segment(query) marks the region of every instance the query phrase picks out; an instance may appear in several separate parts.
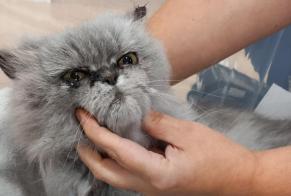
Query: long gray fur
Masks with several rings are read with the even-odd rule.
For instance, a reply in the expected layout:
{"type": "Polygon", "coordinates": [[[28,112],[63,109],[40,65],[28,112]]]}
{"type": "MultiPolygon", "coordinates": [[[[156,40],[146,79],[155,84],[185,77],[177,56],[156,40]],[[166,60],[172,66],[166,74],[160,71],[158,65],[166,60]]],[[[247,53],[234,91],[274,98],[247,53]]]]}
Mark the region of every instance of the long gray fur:
{"type": "Polygon", "coordinates": [[[106,126],[119,135],[133,140],[146,147],[158,144],[155,140],[143,132],[141,128],[141,122],[146,113],[151,109],[171,115],[177,118],[202,122],[223,132],[233,139],[253,149],[265,149],[289,144],[291,140],[291,121],[271,121],[251,113],[219,110],[211,113],[201,114],[194,111],[186,105],[178,102],[169,89],[170,67],[163,49],[160,44],[145,31],[142,19],[144,13],[139,14],[135,12],[131,14],[107,14],[99,17],[94,21],[86,23],[62,33],[36,40],[29,40],[24,42],[17,48],[0,52],[0,66],[5,73],[14,80],[5,115],[2,119],[0,134],[0,145],[1,149],[0,164],[0,195],[23,196],[52,196],[137,195],[137,193],[119,190],[96,181],[85,166],[79,160],[74,148],[78,142],[90,143],[83,134],[74,114],[76,108],[81,107],[90,112],[102,125],[106,126]],[[90,83],[89,79],[82,80],[80,86],[76,88],[71,87],[60,78],[69,69],[84,68],[94,71],[98,70],[102,67],[110,67],[114,65],[119,57],[130,51],[137,52],[139,59],[139,64],[118,70],[117,84],[113,85],[101,82],[90,83]]]}

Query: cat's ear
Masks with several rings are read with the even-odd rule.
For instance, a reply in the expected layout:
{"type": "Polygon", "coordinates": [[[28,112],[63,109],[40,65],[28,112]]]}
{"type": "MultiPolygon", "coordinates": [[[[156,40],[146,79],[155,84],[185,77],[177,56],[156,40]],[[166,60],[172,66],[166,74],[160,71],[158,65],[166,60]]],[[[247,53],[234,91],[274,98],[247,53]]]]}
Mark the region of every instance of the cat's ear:
{"type": "Polygon", "coordinates": [[[12,52],[4,50],[0,50],[0,67],[2,70],[9,78],[14,79],[15,77],[16,68],[15,67],[17,59],[17,58],[12,52]]]}
{"type": "Polygon", "coordinates": [[[132,16],[133,14],[134,21],[140,20],[141,19],[145,17],[147,13],[147,9],[145,4],[144,6],[137,6],[134,10],[132,16]]]}

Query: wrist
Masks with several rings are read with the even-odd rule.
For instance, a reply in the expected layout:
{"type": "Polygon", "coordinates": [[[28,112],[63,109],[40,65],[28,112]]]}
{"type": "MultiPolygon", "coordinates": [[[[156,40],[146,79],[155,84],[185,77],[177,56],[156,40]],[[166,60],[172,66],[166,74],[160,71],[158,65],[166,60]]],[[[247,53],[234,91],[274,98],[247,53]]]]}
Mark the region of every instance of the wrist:
{"type": "Polygon", "coordinates": [[[290,156],[291,150],[291,146],[284,147],[278,148],[262,151],[255,152],[256,160],[256,168],[255,172],[253,176],[251,190],[252,190],[252,194],[257,196],[261,195],[266,196],[268,195],[273,196],[273,195],[280,196],[291,195],[290,183],[291,169],[290,164],[291,160],[290,156]]]}
{"type": "Polygon", "coordinates": [[[227,175],[221,188],[220,194],[219,195],[227,196],[238,195],[236,196],[245,195],[243,196],[249,195],[253,195],[254,189],[254,180],[258,165],[258,160],[256,153],[251,151],[246,150],[246,151],[242,153],[242,155],[233,166],[233,168],[229,170],[227,175]]]}

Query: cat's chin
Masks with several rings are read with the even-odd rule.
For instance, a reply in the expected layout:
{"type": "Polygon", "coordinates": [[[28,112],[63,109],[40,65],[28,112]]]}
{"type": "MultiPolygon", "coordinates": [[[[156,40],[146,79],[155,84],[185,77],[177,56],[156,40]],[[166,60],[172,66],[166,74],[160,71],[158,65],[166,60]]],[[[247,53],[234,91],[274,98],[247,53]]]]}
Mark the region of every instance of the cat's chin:
{"type": "Polygon", "coordinates": [[[149,100],[146,99],[146,97],[143,97],[143,105],[139,102],[142,101],[135,98],[131,96],[127,96],[123,98],[122,102],[117,103],[110,108],[107,113],[107,117],[103,125],[113,132],[120,136],[131,140],[138,143],[143,146],[147,148],[152,144],[152,140],[147,134],[143,132],[141,127],[144,116],[146,115],[150,108],[149,100]]]}

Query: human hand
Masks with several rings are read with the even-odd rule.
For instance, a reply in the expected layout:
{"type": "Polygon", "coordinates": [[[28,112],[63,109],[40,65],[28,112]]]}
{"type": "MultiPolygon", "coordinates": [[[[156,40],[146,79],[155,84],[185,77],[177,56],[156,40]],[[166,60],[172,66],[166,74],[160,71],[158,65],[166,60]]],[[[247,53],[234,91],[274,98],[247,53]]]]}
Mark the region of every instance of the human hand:
{"type": "Polygon", "coordinates": [[[99,126],[95,120],[83,111],[79,110],[77,115],[86,134],[91,141],[106,152],[111,158],[102,158],[99,154],[88,147],[80,144],[77,148],[79,155],[82,160],[88,167],[96,178],[107,183],[119,188],[128,189],[141,192],[147,195],[239,195],[245,195],[250,188],[255,168],[255,154],[225,138],[222,134],[200,124],[176,119],[160,113],[152,112],[144,119],[144,128],[149,134],[158,139],[165,141],[170,144],[165,149],[164,155],[159,154],[148,150],[128,139],[122,138],[103,127],[99,126]]]}

